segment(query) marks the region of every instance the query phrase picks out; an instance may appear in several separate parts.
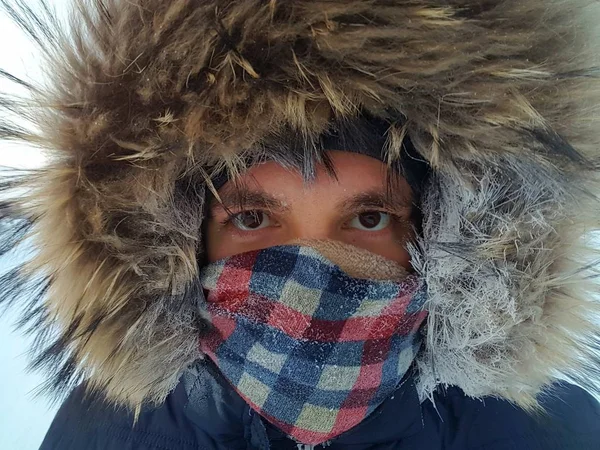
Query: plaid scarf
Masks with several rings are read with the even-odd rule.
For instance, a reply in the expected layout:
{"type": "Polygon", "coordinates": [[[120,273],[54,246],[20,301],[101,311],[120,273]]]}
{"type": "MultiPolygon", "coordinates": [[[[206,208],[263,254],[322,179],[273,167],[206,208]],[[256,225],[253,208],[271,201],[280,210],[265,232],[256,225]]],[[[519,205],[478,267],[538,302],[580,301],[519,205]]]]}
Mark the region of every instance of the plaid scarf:
{"type": "Polygon", "coordinates": [[[419,328],[426,316],[423,306],[425,299],[424,284],[416,275],[409,275],[401,281],[378,281],[350,277],[311,246],[276,246],[234,256],[208,265],[202,272],[201,279],[206,295],[206,308],[211,316],[214,329],[209,336],[201,340],[201,348],[215,363],[234,388],[255,411],[298,442],[316,444],[329,440],[358,424],[395,391],[412,362],[420,344],[419,328]]]}

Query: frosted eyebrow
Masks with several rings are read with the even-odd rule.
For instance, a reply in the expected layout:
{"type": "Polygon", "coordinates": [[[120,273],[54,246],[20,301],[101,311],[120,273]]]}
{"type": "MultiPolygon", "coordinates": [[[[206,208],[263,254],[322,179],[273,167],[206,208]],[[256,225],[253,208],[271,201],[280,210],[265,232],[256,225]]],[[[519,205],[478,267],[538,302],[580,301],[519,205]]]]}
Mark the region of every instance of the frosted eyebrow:
{"type": "Polygon", "coordinates": [[[350,212],[366,208],[381,208],[388,209],[392,211],[400,213],[412,210],[413,206],[410,198],[407,194],[391,195],[378,190],[374,190],[357,194],[344,200],[336,206],[345,212],[350,212]]]}
{"type": "Polygon", "coordinates": [[[272,195],[260,189],[251,189],[246,186],[232,186],[234,185],[223,188],[219,195],[221,202],[214,199],[210,209],[222,209],[226,210],[235,209],[264,209],[272,211],[284,211],[290,209],[283,202],[272,195]]]}

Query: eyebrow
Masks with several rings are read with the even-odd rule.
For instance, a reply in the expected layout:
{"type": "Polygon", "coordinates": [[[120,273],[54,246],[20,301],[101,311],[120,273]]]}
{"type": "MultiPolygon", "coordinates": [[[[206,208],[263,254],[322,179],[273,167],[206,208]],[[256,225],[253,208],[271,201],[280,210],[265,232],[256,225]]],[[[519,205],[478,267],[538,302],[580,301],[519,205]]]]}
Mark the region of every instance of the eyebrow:
{"type": "Polygon", "coordinates": [[[396,212],[402,212],[407,210],[412,210],[413,206],[411,196],[404,193],[398,193],[396,196],[391,193],[378,190],[372,190],[357,194],[340,202],[336,207],[347,213],[349,213],[361,208],[381,208],[390,210],[396,212]]]}
{"type": "MultiPolygon", "coordinates": [[[[279,199],[260,188],[250,188],[244,185],[236,186],[232,185],[224,188],[219,194],[220,202],[216,199],[218,201],[209,207],[211,210],[218,209],[222,209],[229,213],[231,209],[263,209],[279,213],[289,211],[290,208],[279,199]]],[[[411,195],[402,192],[393,194],[388,191],[384,191],[377,189],[362,192],[348,198],[344,199],[335,206],[336,209],[348,214],[360,209],[371,208],[381,208],[400,213],[413,208],[411,195]]]]}
{"type": "Polygon", "coordinates": [[[219,193],[219,199],[215,198],[216,202],[210,208],[211,210],[218,209],[224,209],[227,213],[231,208],[246,209],[254,208],[257,209],[265,209],[271,211],[283,212],[289,210],[288,206],[274,196],[259,188],[250,189],[247,185],[232,185],[224,188],[219,193]]]}

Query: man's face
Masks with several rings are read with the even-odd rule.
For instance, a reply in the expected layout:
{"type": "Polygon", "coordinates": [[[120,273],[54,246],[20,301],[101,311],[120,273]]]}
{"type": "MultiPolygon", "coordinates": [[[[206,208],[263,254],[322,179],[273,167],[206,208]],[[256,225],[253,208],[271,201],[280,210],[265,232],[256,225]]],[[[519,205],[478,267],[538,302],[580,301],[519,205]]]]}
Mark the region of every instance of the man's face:
{"type": "Polygon", "coordinates": [[[268,162],[252,167],[241,176],[236,186],[231,180],[218,191],[222,204],[214,198],[211,204],[206,238],[208,261],[212,262],[225,257],[249,251],[290,243],[298,239],[327,239],[339,241],[365,249],[395,261],[409,269],[410,265],[408,252],[404,248],[406,242],[412,238],[414,233],[411,225],[411,190],[407,182],[401,177],[394,181],[393,195],[388,195],[386,166],[378,160],[361,154],[339,151],[329,151],[338,178],[331,177],[323,167],[318,167],[315,182],[305,183],[300,173],[285,168],[274,162],[268,162]]]}

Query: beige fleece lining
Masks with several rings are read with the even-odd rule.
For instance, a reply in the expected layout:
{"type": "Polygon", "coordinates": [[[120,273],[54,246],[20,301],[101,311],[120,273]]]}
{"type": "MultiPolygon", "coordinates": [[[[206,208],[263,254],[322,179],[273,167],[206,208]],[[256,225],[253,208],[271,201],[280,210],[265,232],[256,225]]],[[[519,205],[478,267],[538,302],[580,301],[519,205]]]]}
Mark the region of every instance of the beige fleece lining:
{"type": "Polygon", "coordinates": [[[364,249],[338,241],[330,240],[315,240],[302,239],[293,241],[293,244],[300,245],[309,246],[316,249],[325,257],[339,266],[345,272],[352,277],[365,279],[388,280],[399,281],[407,277],[408,272],[403,266],[398,263],[364,249]]]}

